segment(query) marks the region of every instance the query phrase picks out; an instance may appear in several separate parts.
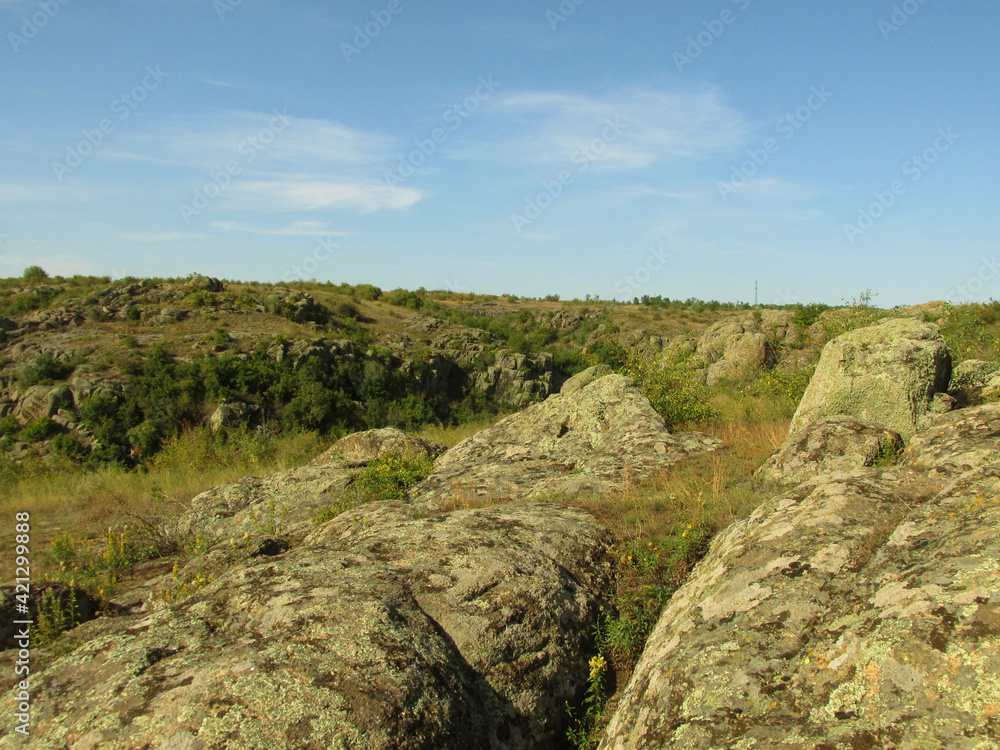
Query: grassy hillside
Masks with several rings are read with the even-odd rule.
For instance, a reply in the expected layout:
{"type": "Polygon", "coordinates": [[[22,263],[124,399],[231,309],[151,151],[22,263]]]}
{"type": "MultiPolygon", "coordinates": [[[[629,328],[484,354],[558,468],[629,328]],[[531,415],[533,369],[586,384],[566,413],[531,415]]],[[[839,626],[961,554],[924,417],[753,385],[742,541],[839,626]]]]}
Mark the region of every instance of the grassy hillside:
{"type": "MultiPolygon", "coordinates": [[[[645,297],[631,301],[537,299],[327,283],[264,284],[193,277],[182,279],[51,278],[35,267],[18,278],[0,280],[0,511],[31,511],[35,577],[71,581],[105,597],[131,579],[169,572],[170,561],[197,551],[198,540],[165,537],[165,520],[184,510],[192,497],[214,485],[303,465],[348,432],[392,425],[451,445],[556,390],[567,377],[598,363],[636,378],[672,430],[698,430],[722,436],[726,449],[599,501],[560,499],[584,506],[617,534],[621,573],[597,639],[608,660],[591,665],[595,699],[572,718],[571,735],[577,746],[587,748],[613,706],[604,701],[625,683],[662,606],[718,530],[754,509],[774,488],[757,480],[752,473],[781,443],[825,341],[888,316],[913,315],[940,325],[956,363],[970,357],[1000,362],[1000,303],[952,307],[940,302],[894,311],[873,307],[868,294],[845,306],[799,305],[779,308],[645,297]],[[759,363],[718,369],[746,353],[747,341],[759,347],[759,363]],[[238,418],[226,423],[219,405],[227,405],[238,418]]],[[[53,638],[69,621],[47,625],[53,638]]],[[[9,544],[1,555],[12,563],[9,544]]]]}

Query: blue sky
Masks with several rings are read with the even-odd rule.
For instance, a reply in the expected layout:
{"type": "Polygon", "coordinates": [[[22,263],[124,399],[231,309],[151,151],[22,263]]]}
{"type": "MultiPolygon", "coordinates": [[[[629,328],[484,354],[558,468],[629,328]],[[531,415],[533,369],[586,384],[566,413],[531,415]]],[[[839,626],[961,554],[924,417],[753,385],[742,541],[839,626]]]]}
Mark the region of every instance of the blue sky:
{"type": "Polygon", "coordinates": [[[459,291],[629,299],[643,294],[752,302],[757,279],[760,302],[841,302],[871,288],[882,307],[937,299],[982,300],[1000,297],[1000,190],[1000,3],[995,0],[815,3],[714,0],[710,2],[366,0],[332,4],[300,0],[0,0],[0,275],[10,276],[37,262],[52,274],[214,276],[274,282],[294,277],[459,291]]]}

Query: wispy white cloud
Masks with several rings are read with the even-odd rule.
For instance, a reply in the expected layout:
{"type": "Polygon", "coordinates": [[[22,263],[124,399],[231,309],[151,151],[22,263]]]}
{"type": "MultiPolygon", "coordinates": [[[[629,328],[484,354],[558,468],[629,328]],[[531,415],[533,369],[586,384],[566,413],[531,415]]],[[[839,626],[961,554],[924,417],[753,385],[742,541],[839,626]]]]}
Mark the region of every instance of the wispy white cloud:
{"type": "Polygon", "coordinates": [[[218,111],[197,116],[175,117],[160,122],[144,132],[133,134],[113,153],[116,157],[209,169],[234,161],[248,168],[264,164],[271,168],[286,166],[298,169],[310,169],[381,164],[388,160],[398,147],[397,138],[348,127],[338,122],[307,118],[296,118],[293,113],[277,110],[271,112],[218,111]]]}
{"type": "Polygon", "coordinates": [[[279,236],[348,236],[349,232],[330,229],[326,222],[312,222],[308,221],[294,222],[284,227],[276,229],[263,228],[243,223],[231,221],[222,221],[218,222],[211,222],[210,226],[221,231],[232,232],[241,232],[260,235],[279,236]]]}
{"type": "Polygon", "coordinates": [[[730,149],[743,143],[751,129],[742,114],[725,103],[719,91],[712,89],[690,93],[662,91],[644,87],[630,87],[601,95],[555,91],[529,91],[498,93],[496,102],[482,115],[492,119],[494,137],[467,142],[448,151],[451,158],[546,164],[566,164],[581,153],[598,169],[623,171],[642,169],[658,162],[681,158],[694,159],[730,149]]]}
{"type": "MultiPolygon", "coordinates": [[[[224,168],[230,177],[224,195],[225,205],[234,209],[273,212],[347,209],[364,212],[405,209],[421,200],[423,192],[408,188],[394,189],[371,178],[376,167],[388,163],[397,152],[401,141],[393,136],[352,128],[339,122],[295,117],[285,110],[268,113],[216,112],[194,117],[171,118],[127,139],[118,149],[106,153],[116,158],[192,171],[193,183],[203,182],[224,168]]],[[[252,231],[258,234],[313,235],[330,234],[324,225],[294,224],[284,230],[256,229],[247,223],[222,222],[216,228],[226,231],[252,231]]]]}
{"type": "Polygon", "coordinates": [[[287,176],[282,179],[277,179],[240,182],[232,187],[226,195],[232,206],[248,210],[279,212],[331,209],[349,209],[365,212],[372,212],[380,210],[398,210],[410,207],[422,199],[423,192],[408,188],[391,188],[382,183],[373,181],[343,181],[303,176],[287,176]]]}

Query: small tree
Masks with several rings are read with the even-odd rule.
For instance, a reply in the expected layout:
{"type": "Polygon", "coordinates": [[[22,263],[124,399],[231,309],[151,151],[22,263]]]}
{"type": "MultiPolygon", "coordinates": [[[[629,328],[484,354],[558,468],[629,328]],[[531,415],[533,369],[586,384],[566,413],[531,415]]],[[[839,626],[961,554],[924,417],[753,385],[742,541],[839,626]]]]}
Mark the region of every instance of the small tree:
{"type": "Polygon", "coordinates": [[[48,275],[39,265],[32,265],[24,270],[22,278],[25,283],[34,284],[42,283],[50,278],[48,275]]]}

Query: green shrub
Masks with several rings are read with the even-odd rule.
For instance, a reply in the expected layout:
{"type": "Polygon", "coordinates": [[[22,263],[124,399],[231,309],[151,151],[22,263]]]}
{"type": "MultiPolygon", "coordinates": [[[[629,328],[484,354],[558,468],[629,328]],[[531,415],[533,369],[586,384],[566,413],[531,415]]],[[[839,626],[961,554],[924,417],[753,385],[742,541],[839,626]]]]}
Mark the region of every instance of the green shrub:
{"type": "Polygon", "coordinates": [[[43,283],[49,279],[49,275],[38,265],[32,265],[25,269],[22,275],[22,280],[28,284],[38,284],[43,283]]]}
{"type": "Polygon", "coordinates": [[[11,436],[16,435],[21,429],[20,425],[14,416],[11,414],[0,419],[0,437],[11,436]]]}
{"type": "Polygon", "coordinates": [[[401,289],[397,289],[389,293],[386,301],[391,305],[416,310],[420,310],[423,306],[424,302],[422,298],[413,292],[401,289]]]}
{"type": "Polygon", "coordinates": [[[204,308],[208,307],[215,308],[217,304],[217,299],[216,294],[203,290],[194,290],[183,299],[182,303],[189,306],[199,308],[204,308]]]}
{"type": "Polygon", "coordinates": [[[78,416],[84,425],[92,429],[96,428],[102,423],[114,418],[119,408],[119,401],[112,395],[105,393],[97,393],[84,401],[79,407],[78,416]]]}
{"type": "Polygon", "coordinates": [[[670,431],[681,425],[706,421],[717,415],[709,403],[710,391],[701,381],[698,369],[688,356],[669,360],[657,361],[654,355],[633,350],[625,350],[622,355],[622,365],[618,371],[635,380],[658,413],[663,417],[670,431]]]}
{"type": "Polygon", "coordinates": [[[21,432],[21,436],[26,442],[33,443],[39,442],[47,439],[61,432],[60,425],[47,416],[40,416],[27,424],[21,432]]]}
{"type": "Polygon", "coordinates": [[[977,303],[950,307],[941,326],[941,333],[945,341],[955,363],[968,359],[978,359],[1000,363],[1000,302],[992,301],[983,304],[977,303]]]}
{"type": "Polygon", "coordinates": [[[336,311],[337,315],[353,320],[358,320],[362,315],[356,305],[348,302],[342,302],[337,306],[336,311]]]}
{"type": "Polygon", "coordinates": [[[62,433],[55,436],[51,445],[51,449],[54,454],[65,457],[75,462],[85,462],[89,455],[89,450],[81,443],[77,436],[67,433],[62,433]]]}
{"type": "Polygon", "coordinates": [[[362,470],[349,488],[350,492],[359,496],[366,501],[403,499],[407,488],[429,476],[433,471],[433,462],[429,457],[409,458],[402,458],[398,455],[390,454],[382,457],[362,470]]]}
{"type": "Polygon", "coordinates": [[[73,373],[75,365],[55,359],[51,353],[46,352],[35,359],[34,363],[23,369],[19,375],[19,379],[22,386],[27,387],[38,385],[49,385],[67,378],[73,373]]]}
{"type": "Polygon", "coordinates": [[[382,295],[382,290],[376,286],[369,284],[361,284],[353,287],[353,295],[359,299],[373,301],[378,300],[382,295]]]}
{"type": "Polygon", "coordinates": [[[433,462],[429,457],[403,458],[396,454],[389,454],[381,457],[361,471],[337,502],[320,510],[311,522],[314,528],[346,511],[363,504],[383,500],[396,500],[405,499],[405,490],[433,473],[433,462]]]}

